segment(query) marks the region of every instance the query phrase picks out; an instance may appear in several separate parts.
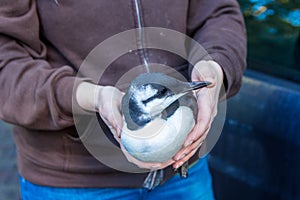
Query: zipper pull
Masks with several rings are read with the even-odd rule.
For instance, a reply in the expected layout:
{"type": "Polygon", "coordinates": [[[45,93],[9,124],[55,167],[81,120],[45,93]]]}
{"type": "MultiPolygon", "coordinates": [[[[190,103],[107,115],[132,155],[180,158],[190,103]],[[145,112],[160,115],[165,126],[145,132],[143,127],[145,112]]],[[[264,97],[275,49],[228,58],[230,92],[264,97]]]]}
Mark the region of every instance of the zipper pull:
{"type": "Polygon", "coordinates": [[[180,176],[182,178],[188,178],[188,170],[189,164],[187,160],[180,168],[180,172],[179,170],[180,176]]]}

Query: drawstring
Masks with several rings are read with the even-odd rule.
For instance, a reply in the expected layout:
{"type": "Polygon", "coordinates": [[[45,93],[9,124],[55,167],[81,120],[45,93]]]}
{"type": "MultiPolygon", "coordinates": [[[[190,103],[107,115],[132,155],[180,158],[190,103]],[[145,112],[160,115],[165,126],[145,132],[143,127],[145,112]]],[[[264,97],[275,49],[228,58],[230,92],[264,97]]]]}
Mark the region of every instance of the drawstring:
{"type": "MultiPolygon", "coordinates": [[[[138,0],[134,0],[135,5],[135,9],[137,18],[138,34],[138,38],[137,43],[139,49],[140,55],[141,56],[145,66],[147,74],[148,73],[150,72],[147,59],[146,57],[146,53],[144,48],[143,41],[144,38],[141,20],[141,12],[138,0]]],[[[163,178],[163,170],[151,170],[145,180],[144,179],[143,187],[148,189],[151,190],[155,188],[155,187],[159,185],[163,178]]]]}
{"type": "MultiPolygon", "coordinates": [[[[148,175],[144,181],[143,186],[145,188],[149,190],[151,190],[158,186],[163,179],[164,172],[161,168],[161,170],[151,170],[148,174],[148,175]]],[[[181,178],[188,178],[188,171],[189,163],[187,160],[179,169],[179,173],[181,178]]]]}
{"type": "Polygon", "coordinates": [[[148,175],[145,180],[143,184],[143,187],[149,190],[152,190],[153,189],[160,184],[160,183],[163,179],[164,171],[162,170],[151,170],[148,174],[148,175]]]}
{"type": "Polygon", "coordinates": [[[147,59],[146,52],[144,48],[144,41],[143,43],[144,37],[144,33],[142,28],[141,15],[141,11],[138,0],[134,0],[135,5],[135,9],[137,18],[138,34],[138,38],[137,43],[140,54],[141,57],[145,66],[147,74],[148,73],[150,72],[149,65],[147,59]]]}
{"type": "MultiPolygon", "coordinates": [[[[134,0],[137,19],[138,33],[138,39],[137,44],[140,51],[140,54],[144,63],[147,73],[150,73],[148,62],[146,56],[146,54],[143,43],[144,35],[142,27],[141,18],[141,11],[138,0],[134,0]]],[[[151,190],[153,189],[160,184],[163,179],[164,174],[164,170],[151,170],[145,180],[144,179],[143,187],[148,189],[151,190]]],[[[180,176],[183,178],[187,178],[188,174],[188,162],[185,162],[180,168],[180,176]]]]}

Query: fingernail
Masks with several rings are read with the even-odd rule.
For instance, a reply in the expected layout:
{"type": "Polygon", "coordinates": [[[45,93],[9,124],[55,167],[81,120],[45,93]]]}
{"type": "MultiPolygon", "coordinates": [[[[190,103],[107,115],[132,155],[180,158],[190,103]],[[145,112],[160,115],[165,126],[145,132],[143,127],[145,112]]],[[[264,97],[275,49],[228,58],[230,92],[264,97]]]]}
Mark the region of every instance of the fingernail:
{"type": "Polygon", "coordinates": [[[180,163],[175,165],[175,169],[177,170],[181,165],[182,167],[183,162],[181,161],[180,163]]]}
{"type": "Polygon", "coordinates": [[[183,164],[183,162],[181,161],[178,166],[179,167],[181,167],[183,164]]]}
{"type": "Polygon", "coordinates": [[[184,142],[184,146],[185,148],[192,144],[193,141],[189,140],[191,141],[189,141],[185,143],[184,142]]]}
{"type": "Polygon", "coordinates": [[[152,164],[151,169],[155,169],[153,170],[160,168],[160,165],[153,165],[152,164]]]}
{"type": "Polygon", "coordinates": [[[176,161],[180,160],[185,157],[186,154],[184,153],[181,155],[177,158],[176,157],[176,161]]]}

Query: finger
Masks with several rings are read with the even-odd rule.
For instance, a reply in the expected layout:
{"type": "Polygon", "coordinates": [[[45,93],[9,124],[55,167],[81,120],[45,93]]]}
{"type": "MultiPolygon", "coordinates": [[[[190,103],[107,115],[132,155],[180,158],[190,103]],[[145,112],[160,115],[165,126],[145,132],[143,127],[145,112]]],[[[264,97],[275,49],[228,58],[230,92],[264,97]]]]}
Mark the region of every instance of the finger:
{"type": "Polygon", "coordinates": [[[116,126],[111,125],[110,121],[107,119],[105,118],[107,117],[102,116],[100,112],[100,117],[101,117],[103,121],[107,126],[110,130],[114,137],[118,142],[119,144],[120,142],[120,137],[118,131],[119,130],[114,127],[116,126]]]}
{"type": "Polygon", "coordinates": [[[176,161],[177,162],[179,162],[183,160],[185,163],[186,158],[184,157],[188,157],[189,160],[190,157],[189,156],[190,152],[193,152],[194,150],[198,150],[203,144],[204,143],[207,136],[209,132],[209,128],[203,135],[203,136],[198,139],[199,140],[195,142],[190,146],[189,147],[189,151],[186,152],[189,152],[184,155],[186,156],[181,156],[181,159],[176,161]]]}
{"type": "Polygon", "coordinates": [[[209,128],[211,116],[213,112],[213,105],[214,103],[212,102],[207,88],[203,88],[203,90],[202,90],[197,93],[197,97],[198,111],[197,120],[196,124],[189,135],[188,136],[185,141],[184,144],[185,147],[189,146],[192,142],[196,140],[209,128]]]}
{"type": "MultiPolygon", "coordinates": [[[[186,152],[189,152],[198,147],[201,146],[201,145],[205,140],[210,130],[210,127],[212,126],[210,126],[212,122],[212,117],[209,123],[210,124],[202,135],[195,141],[189,146],[188,145],[187,150],[186,152]]],[[[185,153],[187,154],[189,153],[187,153],[185,153]]]]}
{"type": "Polygon", "coordinates": [[[147,169],[155,170],[160,169],[162,169],[173,164],[175,161],[171,159],[165,162],[160,163],[154,162],[144,162],[137,159],[130,155],[126,150],[122,144],[120,144],[122,150],[127,160],[132,163],[136,165],[140,168],[147,169]]]}
{"type": "Polygon", "coordinates": [[[202,138],[201,136],[201,138],[197,140],[187,147],[185,148],[183,148],[173,157],[175,161],[181,160],[183,158],[196,148],[199,148],[203,142],[205,138],[205,137],[202,138]]]}
{"type": "Polygon", "coordinates": [[[115,111],[112,117],[111,124],[112,122],[112,125],[116,132],[116,136],[119,137],[120,137],[121,132],[123,125],[123,120],[120,112],[119,111],[115,111]]]}
{"type": "Polygon", "coordinates": [[[152,164],[152,167],[150,169],[154,170],[163,169],[173,164],[174,163],[176,162],[172,159],[171,159],[167,161],[162,163],[158,163],[152,164]]]}
{"type": "Polygon", "coordinates": [[[118,109],[114,108],[111,107],[110,111],[108,110],[110,109],[99,112],[99,113],[102,119],[109,128],[110,128],[111,132],[114,132],[114,136],[120,138],[121,131],[123,126],[123,120],[121,114],[118,109]]]}
{"type": "MultiPolygon", "coordinates": [[[[194,155],[195,150],[198,150],[201,146],[206,138],[207,134],[209,133],[210,127],[203,133],[200,138],[193,143],[187,147],[182,149],[175,155],[174,160],[177,162],[172,166],[180,165],[180,166],[192,156],[190,156],[192,152],[193,153],[192,155],[194,155]],[[180,163],[182,164],[179,164],[180,163]]],[[[214,118],[211,118],[211,122],[213,119],[214,118]]]]}
{"type": "Polygon", "coordinates": [[[199,138],[203,137],[205,132],[209,129],[210,125],[210,117],[208,118],[204,118],[197,122],[197,123],[187,137],[183,145],[184,147],[188,147],[190,145],[195,141],[199,140],[199,138]]]}
{"type": "Polygon", "coordinates": [[[178,161],[177,161],[173,164],[173,168],[178,169],[180,167],[187,161],[197,152],[198,148],[196,148],[192,151],[186,156],[182,159],[178,161]]]}
{"type": "Polygon", "coordinates": [[[205,138],[204,135],[204,133],[208,130],[210,126],[209,122],[205,122],[205,125],[204,123],[202,124],[196,124],[195,126],[187,137],[185,142],[183,146],[186,147],[190,146],[193,143],[201,138],[205,138]]]}
{"type": "Polygon", "coordinates": [[[122,98],[124,94],[122,93],[118,90],[118,93],[115,95],[118,95],[116,99],[117,99],[117,108],[113,110],[115,111],[114,113],[114,117],[115,129],[116,127],[118,137],[120,137],[123,126],[123,118],[121,112],[121,104],[122,98]]]}
{"type": "Polygon", "coordinates": [[[171,165],[175,162],[174,160],[170,160],[166,162],[162,163],[145,162],[140,161],[134,158],[130,155],[128,155],[125,157],[129,160],[128,161],[136,165],[140,168],[153,170],[157,170],[165,168],[171,165]]]}

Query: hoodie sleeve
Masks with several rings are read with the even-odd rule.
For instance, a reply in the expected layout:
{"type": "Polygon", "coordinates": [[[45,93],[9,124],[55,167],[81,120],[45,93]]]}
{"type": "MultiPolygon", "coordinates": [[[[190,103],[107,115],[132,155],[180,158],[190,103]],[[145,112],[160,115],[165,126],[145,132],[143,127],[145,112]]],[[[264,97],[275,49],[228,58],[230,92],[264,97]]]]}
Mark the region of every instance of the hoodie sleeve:
{"type": "Polygon", "coordinates": [[[189,5],[188,28],[188,34],[193,38],[200,43],[200,44],[208,53],[212,59],[222,67],[224,74],[224,81],[227,97],[229,97],[237,93],[241,85],[243,73],[246,67],[246,32],[243,17],[240,11],[240,8],[236,0],[191,0],[189,5]]]}
{"type": "Polygon", "coordinates": [[[64,128],[73,125],[72,113],[72,96],[73,86],[75,82],[75,74],[73,69],[69,66],[62,66],[58,68],[53,68],[46,60],[46,51],[45,47],[39,38],[39,22],[36,9],[35,1],[27,0],[19,0],[12,2],[9,0],[0,0],[0,85],[1,89],[0,96],[0,118],[5,121],[32,129],[40,129],[55,130],[64,128]]]}

